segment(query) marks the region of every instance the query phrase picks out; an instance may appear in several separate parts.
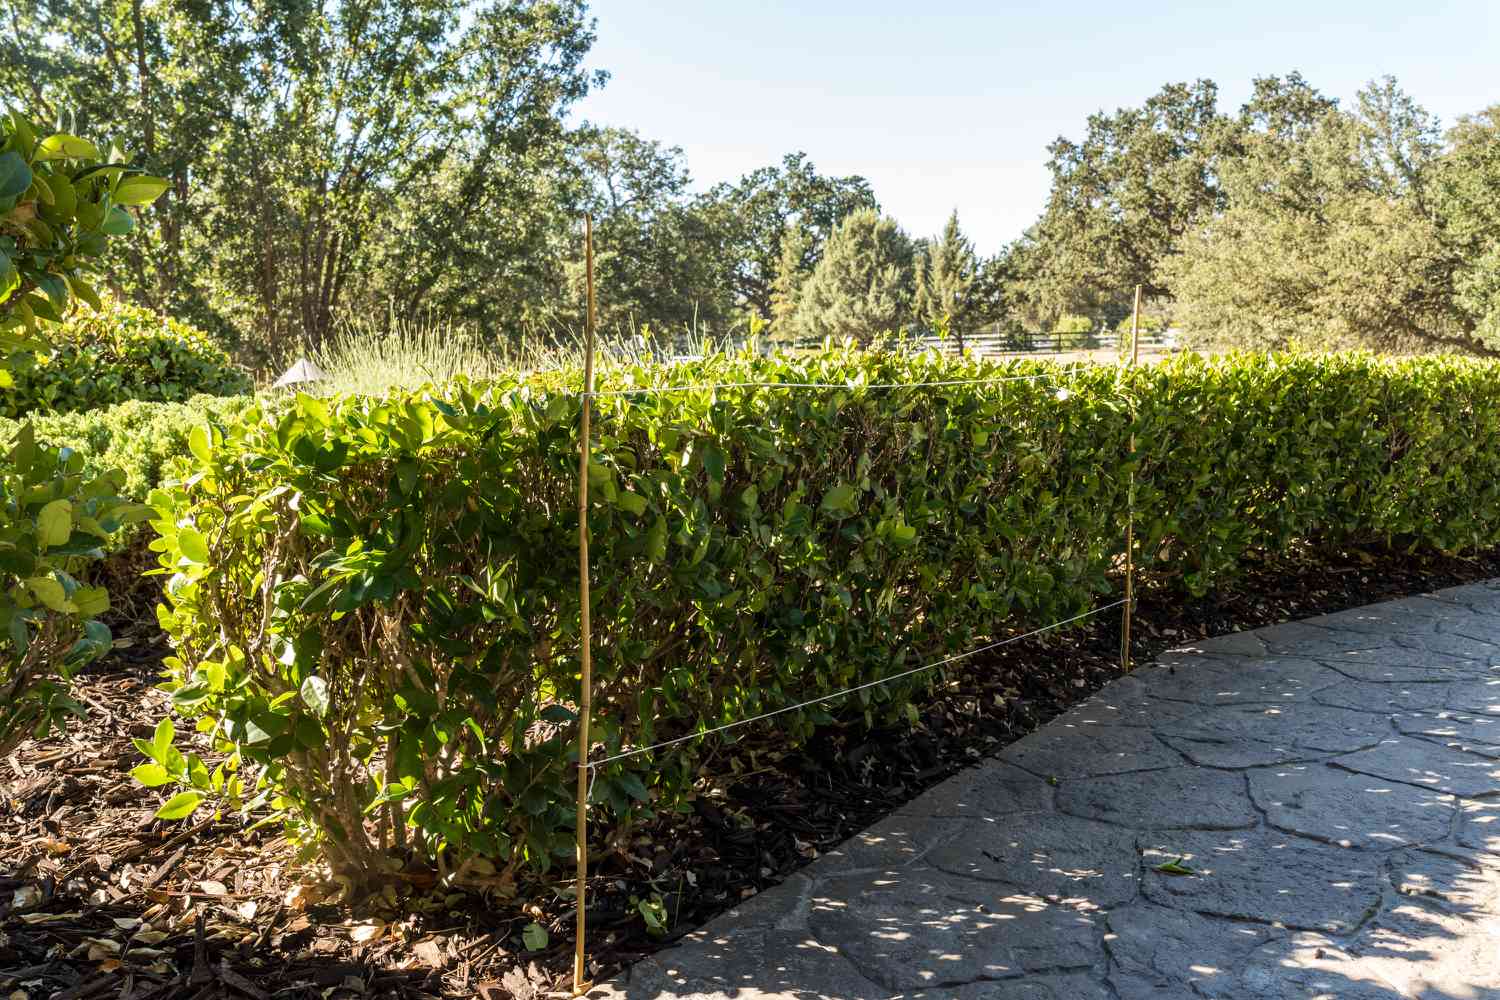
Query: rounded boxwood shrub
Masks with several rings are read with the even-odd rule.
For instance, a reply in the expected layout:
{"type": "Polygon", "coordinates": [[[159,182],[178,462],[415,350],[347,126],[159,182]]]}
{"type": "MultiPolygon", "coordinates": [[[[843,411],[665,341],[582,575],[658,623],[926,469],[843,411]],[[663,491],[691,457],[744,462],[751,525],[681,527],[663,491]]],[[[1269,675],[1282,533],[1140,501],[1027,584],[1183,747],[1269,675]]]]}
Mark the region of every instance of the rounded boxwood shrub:
{"type": "Polygon", "coordinates": [[[0,415],[15,417],[47,412],[70,412],[114,405],[129,400],[179,402],[201,394],[224,396],[247,394],[253,387],[250,377],[233,365],[227,355],[203,331],[145,308],[106,297],[98,310],[79,309],[48,331],[53,349],[14,372],[15,387],[0,400],[0,415]]]}

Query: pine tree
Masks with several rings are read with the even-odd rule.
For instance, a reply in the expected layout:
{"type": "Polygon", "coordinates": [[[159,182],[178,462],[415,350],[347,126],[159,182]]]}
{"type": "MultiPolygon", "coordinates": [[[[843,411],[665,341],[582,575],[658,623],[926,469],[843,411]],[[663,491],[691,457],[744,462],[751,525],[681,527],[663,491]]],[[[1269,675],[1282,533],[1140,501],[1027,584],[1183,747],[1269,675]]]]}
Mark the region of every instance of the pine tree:
{"type": "Polygon", "coordinates": [[[977,260],[971,243],[961,232],[956,209],[950,216],[940,237],[928,247],[917,270],[916,319],[929,330],[946,329],[954,336],[961,351],[975,311],[972,295],[977,271],[977,260]]]}
{"type": "Polygon", "coordinates": [[[827,242],[822,256],[801,291],[790,323],[798,336],[810,338],[852,338],[863,346],[901,330],[912,320],[913,244],[893,220],[872,210],[859,210],[844,217],[827,242]]]}
{"type": "Polygon", "coordinates": [[[789,227],[783,238],[777,268],[771,287],[771,311],[772,323],[771,334],[774,339],[783,341],[793,339],[796,335],[794,318],[802,290],[812,270],[806,259],[812,246],[812,236],[801,226],[789,227]]]}

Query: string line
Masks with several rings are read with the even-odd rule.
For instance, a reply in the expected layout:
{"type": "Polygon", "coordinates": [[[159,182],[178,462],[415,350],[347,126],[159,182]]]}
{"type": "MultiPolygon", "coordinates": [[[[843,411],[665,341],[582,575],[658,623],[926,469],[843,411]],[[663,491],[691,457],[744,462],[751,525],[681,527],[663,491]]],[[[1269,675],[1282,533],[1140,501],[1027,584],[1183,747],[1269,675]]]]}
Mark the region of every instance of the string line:
{"type": "Polygon", "coordinates": [[[1032,374],[910,383],[874,383],[866,384],[807,382],[732,382],[691,384],[598,391],[580,394],[593,398],[700,391],[737,388],[836,389],[849,390],[876,389],[880,390],[906,388],[943,387],[1039,380],[1078,372],[1078,366],[1071,366],[1062,373],[1052,372],[1032,374]]]}
{"type": "Polygon", "coordinates": [[[803,709],[924,672],[1041,634],[1060,627],[1103,613],[1126,603],[1124,598],[1067,619],[936,661],[883,678],[820,697],[706,730],[613,755],[600,760],[586,763],[588,768],[596,768],[609,763],[693,740],[700,739],[787,713],[803,709]]]}

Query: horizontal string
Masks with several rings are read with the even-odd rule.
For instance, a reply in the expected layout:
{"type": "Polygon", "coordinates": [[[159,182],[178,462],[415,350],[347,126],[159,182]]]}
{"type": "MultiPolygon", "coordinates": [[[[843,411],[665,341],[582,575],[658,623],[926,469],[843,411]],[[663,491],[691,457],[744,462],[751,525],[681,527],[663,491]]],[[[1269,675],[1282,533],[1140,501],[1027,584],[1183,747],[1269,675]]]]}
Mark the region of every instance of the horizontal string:
{"type": "Polygon", "coordinates": [[[1051,372],[1022,375],[909,383],[878,383],[760,382],[730,382],[665,386],[586,392],[581,394],[591,398],[701,391],[738,388],[745,389],[772,388],[799,389],[837,389],[848,390],[941,387],[1039,380],[1074,373],[1079,369],[1071,365],[1064,373],[1051,372]]]}
{"type": "Polygon", "coordinates": [[[1124,598],[1075,616],[1022,634],[1001,640],[881,679],[856,686],[831,694],[734,722],[712,729],[624,752],[593,762],[587,762],[581,766],[596,768],[609,763],[693,740],[700,739],[787,713],[796,711],[947,665],[1102,613],[1128,603],[1124,598]]]}

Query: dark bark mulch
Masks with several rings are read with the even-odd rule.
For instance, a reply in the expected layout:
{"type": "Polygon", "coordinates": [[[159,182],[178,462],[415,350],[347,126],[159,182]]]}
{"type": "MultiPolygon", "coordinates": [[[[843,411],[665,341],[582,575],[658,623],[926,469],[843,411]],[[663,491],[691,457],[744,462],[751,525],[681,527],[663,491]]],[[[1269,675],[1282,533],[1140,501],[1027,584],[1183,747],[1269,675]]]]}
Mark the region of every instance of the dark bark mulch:
{"type": "MultiPolygon", "coordinates": [[[[466,895],[415,882],[377,897],[345,902],[346,887],[320,880],[271,829],[248,832],[234,819],[164,823],[150,819],[160,797],[135,785],[127,771],[141,761],[129,738],[148,736],[168,704],[153,687],[165,644],[149,626],[116,625],[126,644],[80,679],[80,694],[91,714],[62,737],[27,745],[0,763],[0,998],[242,998],[300,1000],[351,998],[528,998],[570,987],[574,912],[563,872],[555,885],[532,885],[512,899],[466,895]],[[529,952],[522,934],[531,923],[547,930],[547,946],[529,952]]],[[[827,726],[804,748],[788,751],[773,728],[755,732],[716,753],[710,770],[719,777],[699,794],[690,813],[673,813],[645,821],[591,864],[589,971],[596,982],[769,886],[925,790],[1026,734],[1119,675],[1119,613],[1110,612],[1079,627],[1030,638],[956,665],[922,703],[918,724],[871,732],[862,726],[827,726]],[[642,912],[665,914],[668,929],[653,935],[642,912]]],[[[1351,550],[1330,558],[1283,561],[1251,569],[1233,586],[1194,601],[1165,586],[1140,593],[1132,648],[1137,662],[1196,639],[1500,575],[1500,548],[1464,559],[1351,550]]]]}

